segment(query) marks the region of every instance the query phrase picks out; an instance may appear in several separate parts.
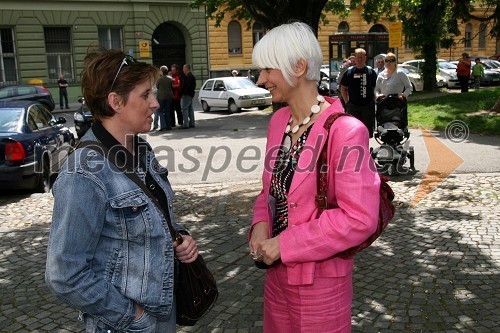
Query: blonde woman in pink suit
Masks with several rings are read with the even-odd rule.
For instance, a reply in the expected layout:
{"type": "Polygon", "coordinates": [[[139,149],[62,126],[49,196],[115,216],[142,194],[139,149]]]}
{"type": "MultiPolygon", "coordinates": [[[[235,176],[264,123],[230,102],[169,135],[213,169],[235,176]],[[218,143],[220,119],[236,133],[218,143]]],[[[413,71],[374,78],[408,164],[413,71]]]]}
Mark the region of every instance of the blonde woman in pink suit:
{"type": "Polygon", "coordinates": [[[271,92],[274,102],[285,102],[289,105],[279,110],[272,116],[268,129],[265,163],[262,179],[263,188],[255,202],[253,220],[249,235],[249,246],[252,258],[271,266],[266,272],[264,295],[264,332],[351,332],[351,306],[353,294],[352,280],[353,260],[336,258],[336,254],[359,244],[375,231],[378,218],[380,180],[370,155],[368,144],[368,131],[362,123],[353,117],[345,116],[335,121],[330,130],[328,142],[326,131],[323,126],[328,116],[336,112],[344,112],[339,99],[318,96],[317,89],[322,61],[322,54],[317,39],[308,25],[296,22],[279,26],[267,33],[256,45],[253,52],[253,63],[261,69],[258,82],[271,92]],[[328,148],[328,197],[330,202],[336,202],[339,208],[327,209],[319,213],[314,203],[318,185],[316,166],[320,150],[326,144],[328,148]]]}

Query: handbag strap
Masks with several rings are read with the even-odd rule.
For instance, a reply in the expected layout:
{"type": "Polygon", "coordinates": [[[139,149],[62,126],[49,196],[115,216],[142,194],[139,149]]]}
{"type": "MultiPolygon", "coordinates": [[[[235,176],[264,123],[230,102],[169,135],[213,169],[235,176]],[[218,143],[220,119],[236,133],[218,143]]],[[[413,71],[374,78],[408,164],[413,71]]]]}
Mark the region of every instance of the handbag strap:
{"type": "Polygon", "coordinates": [[[120,163],[116,163],[117,159],[117,150],[113,149],[108,149],[105,145],[98,141],[89,140],[81,142],[75,147],[75,150],[79,148],[88,148],[93,150],[101,154],[106,158],[119,170],[133,181],[151,200],[157,207],[165,217],[172,239],[180,244],[181,244],[183,240],[181,235],[173,226],[168,211],[165,211],[157,199],[135,172],[132,172],[120,163]]]}
{"type": "Polygon", "coordinates": [[[316,206],[319,210],[318,215],[320,214],[322,210],[329,208],[327,195],[328,183],[327,185],[328,165],[328,148],[329,132],[332,125],[336,120],[342,116],[349,116],[351,115],[341,112],[335,112],[328,117],[323,126],[325,128],[327,135],[326,140],[322,148],[318,161],[318,170],[317,177],[318,191],[315,200],[316,206]]]}

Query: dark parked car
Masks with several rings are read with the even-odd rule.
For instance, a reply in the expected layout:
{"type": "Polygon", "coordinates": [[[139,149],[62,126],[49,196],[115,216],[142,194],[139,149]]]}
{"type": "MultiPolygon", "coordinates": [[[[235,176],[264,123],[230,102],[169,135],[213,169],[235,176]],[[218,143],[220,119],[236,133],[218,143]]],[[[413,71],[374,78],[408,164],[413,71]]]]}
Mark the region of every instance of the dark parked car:
{"type": "Polygon", "coordinates": [[[93,122],[93,117],[90,111],[86,105],[83,96],[77,100],[81,103],[81,105],[77,112],[74,113],[74,121],[76,133],[78,138],[81,138],[88,130],[92,126],[93,122]]]}
{"type": "Polygon", "coordinates": [[[0,101],[9,101],[20,100],[37,101],[41,103],[46,106],[49,111],[53,111],[55,107],[55,104],[52,96],[49,90],[42,86],[32,85],[27,84],[25,85],[17,85],[2,87],[0,89],[0,101]]]}
{"type": "Polygon", "coordinates": [[[0,189],[32,189],[38,192],[49,192],[51,175],[57,173],[61,164],[65,161],[71,148],[74,144],[74,137],[69,128],[63,125],[66,121],[64,117],[55,118],[49,110],[41,103],[30,101],[0,101],[0,189]]]}

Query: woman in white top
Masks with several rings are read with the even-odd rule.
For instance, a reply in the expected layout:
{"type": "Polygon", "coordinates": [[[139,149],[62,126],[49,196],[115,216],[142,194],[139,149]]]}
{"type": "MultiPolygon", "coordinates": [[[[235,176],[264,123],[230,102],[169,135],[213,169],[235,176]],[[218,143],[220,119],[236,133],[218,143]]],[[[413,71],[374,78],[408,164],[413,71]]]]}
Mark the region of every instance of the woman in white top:
{"type": "Polygon", "coordinates": [[[375,91],[375,95],[377,100],[392,94],[397,94],[399,98],[403,100],[411,94],[412,90],[412,86],[406,74],[402,70],[398,70],[395,53],[388,53],[385,58],[385,70],[378,75],[376,83],[375,91]]]}

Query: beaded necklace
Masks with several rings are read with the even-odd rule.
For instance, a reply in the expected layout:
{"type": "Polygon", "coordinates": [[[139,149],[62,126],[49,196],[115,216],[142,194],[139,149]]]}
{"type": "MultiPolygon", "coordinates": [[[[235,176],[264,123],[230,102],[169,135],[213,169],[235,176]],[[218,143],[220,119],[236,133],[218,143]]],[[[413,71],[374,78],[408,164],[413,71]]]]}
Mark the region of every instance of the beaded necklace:
{"type": "Polygon", "coordinates": [[[325,101],[324,97],[318,94],[316,98],[318,103],[310,107],[311,114],[303,120],[301,124],[298,124],[291,128],[291,124],[293,120],[292,116],[291,116],[284,133],[283,143],[282,145],[284,149],[288,147],[288,153],[292,147],[292,138],[291,134],[296,134],[301,127],[308,124],[310,122],[313,115],[320,112],[321,109],[319,105],[325,101]]]}

